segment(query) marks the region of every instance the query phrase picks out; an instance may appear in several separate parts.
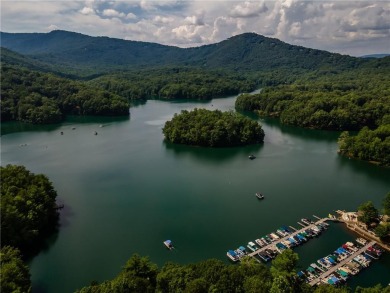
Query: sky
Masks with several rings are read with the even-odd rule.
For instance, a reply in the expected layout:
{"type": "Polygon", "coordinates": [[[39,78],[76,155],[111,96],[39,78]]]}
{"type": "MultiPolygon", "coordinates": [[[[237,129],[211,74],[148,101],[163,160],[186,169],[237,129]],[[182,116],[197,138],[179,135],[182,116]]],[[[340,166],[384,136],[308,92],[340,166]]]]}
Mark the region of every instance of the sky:
{"type": "Polygon", "coordinates": [[[1,32],[49,32],[57,29],[71,31],[93,36],[105,36],[129,40],[152,42],[182,47],[193,47],[222,41],[232,36],[247,32],[251,32],[278,39],[291,44],[355,56],[379,53],[390,53],[390,1],[315,0],[311,1],[293,0],[253,1],[213,0],[209,1],[187,0],[161,0],[157,1],[141,0],[114,1],[98,0],[77,1],[69,0],[56,1],[56,0],[47,1],[29,0],[25,1],[11,0],[1,0],[1,32]]]}

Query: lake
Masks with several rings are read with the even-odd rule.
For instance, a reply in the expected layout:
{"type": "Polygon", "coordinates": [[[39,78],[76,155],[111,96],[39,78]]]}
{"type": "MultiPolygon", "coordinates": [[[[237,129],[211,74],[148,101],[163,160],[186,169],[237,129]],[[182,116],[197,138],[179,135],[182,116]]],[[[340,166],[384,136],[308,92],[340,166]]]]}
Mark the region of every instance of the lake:
{"type": "MultiPolygon", "coordinates": [[[[34,126],[15,122],[2,124],[1,164],[22,164],[33,172],[47,174],[58,193],[58,201],[66,206],[61,212],[61,227],[58,234],[49,239],[47,248],[29,262],[35,292],[70,292],[87,285],[93,280],[102,281],[114,277],[134,252],[148,257],[160,266],[167,261],[186,263],[215,258],[227,261],[226,252],[277,229],[282,225],[300,226],[296,223],[303,217],[325,216],[337,209],[354,210],[363,202],[372,200],[378,208],[390,187],[390,169],[342,157],[337,154],[338,132],[308,130],[280,125],[277,120],[259,120],[266,134],[264,145],[215,149],[175,145],[164,142],[162,128],[165,122],[184,109],[202,108],[226,110],[234,110],[235,97],[205,101],[166,101],[152,100],[132,105],[130,118],[69,117],[62,125],[34,126]],[[177,249],[169,252],[162,243],[170,238],[177,249]],[[265,199],[259,202],[254,192],[263,192],[265,199]],[[250,154],[256,155],[256,160],[247,159],[250,154]]],[[[296,249],[300,256],[300,266],[303,268],[315,260],[332,252],[344,242],[357,237],[339,224],[331,224],[330,229],[321,236],[296,249]]],[[[390,282],[390,257],[388,253],[350,281],[349,286],[370,286],[380,282],[385,285],[390,282]]]]}

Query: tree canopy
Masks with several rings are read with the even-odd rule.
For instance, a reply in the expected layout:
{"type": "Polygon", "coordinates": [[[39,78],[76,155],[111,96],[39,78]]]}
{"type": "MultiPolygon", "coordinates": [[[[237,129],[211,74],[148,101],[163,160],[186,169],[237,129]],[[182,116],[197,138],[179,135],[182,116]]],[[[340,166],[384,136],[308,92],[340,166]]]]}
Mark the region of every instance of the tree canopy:
{"type": "Polygon", "coordinates": [[[179,114],[175,114],[172,120],[166,122],[163,129],[163,133],[168,141],[175,143],[200,146],[217,147],[222,147],[243,145],[261,143],[264,138],[264,132],[261,127],[257,122],[234,112],[223,112],[218,110],[212,111],[204,109],[195,109],[191,111],[184,110],[179,114]]]}
{"type": "Polygon", "coordinates": [[[56,228],[59,214],[56,208],[56,200],[57,194],[48,178],[45,175],[32,173],[22,166],[8,165],[4,167],[0,166],[1,176],[1,233],[2,238],[1,245],[5,246],[9,245],[20,249],[24,255],[29,253],[32,249],[36,247],[45,236],[56,228]]]}
{"type": "Polygon", "coordinates": [[[343,132],[340,136],[338,141],[340,154],[359,159],[364,160],[375,162],[385,166],[390,166],[390,124],[380,125],[377,129],[371,130],[367,127],[365,127],[359,131],[357,135],[353,136],[350,135],[349,132],[343,132]]]}
{"type": "Polygon", "coordinates": [[[108,116],[129,115],[129,103],[127,99],[96,87],[89,86],[83,83],[56,76],[52,74],[29,70],[18,66],[1,64],[1,121],[17,120],[37,124],[59,123],[67,114],[80,115],[103,115],[108,116]]]}
{"type": "MultiPolygon", "coordinates": [[[[100,284],[96,282],[77,291],[79,293],[140,292],[176,293],[180,292],[201,293],[213,292],[240,293],[267,293],[271,292],[278,293],[284,292],[319,293],[344,293],[353,292],[348,288],[338,288],[328,285],[321,285],[315,288],[301,282],[296,276],[295,269],[298,258],[296,254],[290,250],[279,255],[273,262],[270,268],[252,258],[243,259],[239,264],[227,264],[221,260],[210,259],[196,263],[182,265],[170,262],[164,264],[160,269],[147,258],[133,255],[119,274],[114,279],[105,281],[100,284]]],[[[371,288],[361,288],[359,292],[381,292],[379,291],[367,291],[371,288]]],[[[372,289],[383,288],[379,285],[372,289]]]]}
{"type": "Polygon", "coordinates": [[[376,209],[371,201],[367,201],[359,206],[358,209],[359,217],[358,215],[358,220],[368,225],[372,223],[377,221],[379,216],[378,210],[376,209]]]}
{"type": "Polygon", "coordinates": [[[27,293],[31,292],[31,283],[29,270],[22,260],[21,255],[19,250],[9,246],[3,246],[0,252],[1,262],[1,277],[0,288],[2,293],[27,293]]]}

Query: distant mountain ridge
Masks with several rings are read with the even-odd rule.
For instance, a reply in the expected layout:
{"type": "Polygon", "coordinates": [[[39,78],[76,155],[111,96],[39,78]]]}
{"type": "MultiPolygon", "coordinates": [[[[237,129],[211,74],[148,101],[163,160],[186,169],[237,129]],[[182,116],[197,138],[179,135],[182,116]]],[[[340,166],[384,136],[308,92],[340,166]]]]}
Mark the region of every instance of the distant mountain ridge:
{"type": "Polygon", "coordinates": [[[380,54],[372,54],[360,56],[360,58],[382,58],[390,56],[390,54],[382,53],[380,54]]]}
{"type": "Polygon", "coordinates": [[[288,44],[276,39],[269,38],[253,33],[246,33],[232,37],[219,43],[190,48],[181,48],[153,43],[125,40],[106,37],[93,37],[73,32],[57,30],[49,33],[9,33],[1,32],[1,46],[32,58],[37,61],[48,64],[69,67],[75,70],[86,69],[100,72],[115,69],[135,69],[168,66],[192,66],[206,68],[222,68],[237,71],[249,71],[272,70],[276,68],[297,68],[308,69],[331,68],[350,68],[366,62],[364,59],[313,49],[288,44]]]}

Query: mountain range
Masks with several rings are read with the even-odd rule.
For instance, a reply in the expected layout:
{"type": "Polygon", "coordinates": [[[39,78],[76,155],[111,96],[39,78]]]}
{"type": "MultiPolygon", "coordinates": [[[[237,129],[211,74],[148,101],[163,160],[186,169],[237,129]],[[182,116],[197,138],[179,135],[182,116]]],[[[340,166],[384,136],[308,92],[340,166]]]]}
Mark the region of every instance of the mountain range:
{"type": "Polygon", "coordinates": [[[57,30],[47,33],[11,33],[1,32],[1,46],[8,49],[24,55],[26,57],[9,57],[8,59],[17,58],[20,62],[22,58],[31,67],[37,66],[52,71],[81,74],[85,73],[92,74],[103,73],[114,70],[126,70],[150,68],[169,66],[181,66],[200,67],[206,69],[220,69],[238,71],[257,71],[272,70],[282,68],[309,69],[338,68],[342,69],[355,67],[367,62],[367,60],[339,54],[287,44],[277,39],[269,38],[253,33],[246,33],[232,37],[219,43],[190,48],[181,48],[153,43],[125,40],[106,37],[93,37],[73,32],[57,30]]]}

